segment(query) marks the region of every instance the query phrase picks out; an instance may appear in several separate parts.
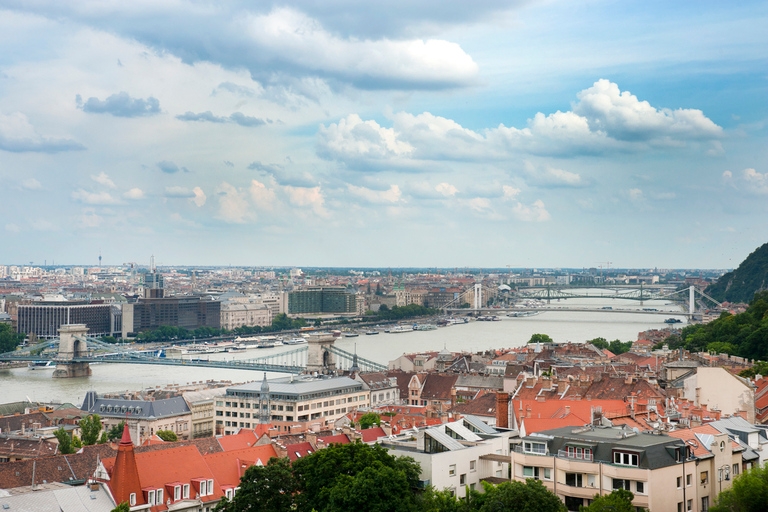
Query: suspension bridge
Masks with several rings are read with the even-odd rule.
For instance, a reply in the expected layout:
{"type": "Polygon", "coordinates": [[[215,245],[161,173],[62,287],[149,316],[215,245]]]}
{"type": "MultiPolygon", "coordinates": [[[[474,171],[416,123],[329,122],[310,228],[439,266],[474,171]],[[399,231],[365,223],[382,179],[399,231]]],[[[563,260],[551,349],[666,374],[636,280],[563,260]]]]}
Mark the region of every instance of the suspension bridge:
{"type": "MultiPolygon", "coordinates": [[[[519,301],[533,301],[546,302],[546,305],[518,305],[514,307],[483,307],[484,297],[498,294],[496,290],[482,283],[475,283],[473,292],[474,304],[470,311],[477,314],[496,312],[555,311],[587,312],[626,313],[669,315],[680,315],[692,318],[702,310],[723,305],[694,286],[673,291],[668,291],[656,289],[650,290],[642,286],[630,289],[618,288],[586,289],[575,289],[567,290],[561,287],[531,288],[522,289],[514,294],[513,298],[519,301]],[[551,300],[586,299],[621,299],[637,301],[642,305],[647,301],[656,301],[661,300],[673,302],[679,305],[683,311],[661,311],[648,308],[640,310],[636,309],[607,307],[599,308],[587,307],[583,305],[550,307],[551,300]]],[[[447,312],[455,314],[469,311],[465,308],[455,307],[463,299],[464,293],[442,308],[447,312]]]]}
{"type": "Polygon", "coordinates": [[[131,364],[181,366],[262,371],[296,374],[307,373],[328,373],[336,370],[385,371],[387,367],[334,346],[335,337],[327,333],[314,333],[309,335],[307,345],[297,348],[256,358],[244,359],[220,359],[202,358],[203,354],[189,354],[178,357],[168,357],[164,347],[142,350],[118,344],[108,344],[99,339],[87,335],[87,328],[79,323],[60,327],[60,337],[14,351],[0,354],[0,362],[33,362],[37,364],[55,364],[54,378],[78,377],[91,375],[90,364],[131,364]]]}

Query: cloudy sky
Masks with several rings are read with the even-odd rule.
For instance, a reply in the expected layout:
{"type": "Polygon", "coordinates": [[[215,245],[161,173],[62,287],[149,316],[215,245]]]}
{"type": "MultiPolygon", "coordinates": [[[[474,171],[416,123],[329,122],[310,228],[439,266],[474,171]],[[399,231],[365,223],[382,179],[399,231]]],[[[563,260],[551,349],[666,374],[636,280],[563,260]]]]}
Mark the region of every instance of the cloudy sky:
{"type": "Polygon", "coordinates": [[[729,268],[768,240],[768,7],[765,1],[524,1],[394,0],[376,3],[345,0],[262,2],[195,0],[78,1],[0,0],[0,264],[96,264],[100,251],[105,265],[155,260],[164,265],[238,265],[502,267],[594,267],[609,261],[612,267],[729,268]]]}

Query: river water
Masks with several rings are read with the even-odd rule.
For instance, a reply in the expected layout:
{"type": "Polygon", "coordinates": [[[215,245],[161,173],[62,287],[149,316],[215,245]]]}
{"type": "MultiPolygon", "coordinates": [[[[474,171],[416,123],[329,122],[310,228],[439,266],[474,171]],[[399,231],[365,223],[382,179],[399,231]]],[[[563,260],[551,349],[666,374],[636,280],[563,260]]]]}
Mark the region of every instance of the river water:
{"type": "MultiPolygon", "coordinates": [[[[638,333],[649,329],[668,327],[663,321],[680,308],[664,301],[646,301],[642,306],[632,300],[587,298],[552,301],[552,310],[530,317],[509,318],[500,313],[501,321],[491,322],[477,321],[426,331],[341,338],[335,343],[339,348],[383,364],[405,353],[446,349],[455,352],[518,347],[524,345],[534,333],[548,334],[555,342],[583,342],[597,337],[627,341],[636,340],[638,333]],[[615,309],[632,309],[653,308],[670,312],[670,315],[660,315],[601,311],[601,306],[609,306],[615,309]],[[594,312],[559,311],[555,308],[566,306],[595,308],[594,312]]],[[[96,364],[92,366],[93,376],[71,379],[52,379],[50,370],[30,370],[26,368],[0,370],[0,403],[26,400],[41,401],[68,402],[80,406],[87,391],[94,390],[100,393],[141,389],[170,384],[182,384],[210,379],[231,381],[237,383],[261,379],[264,373],[244,370],[148,365],[96,364]]],[[[283,346],[234,354],[213,354],[210,358],[249,359],[293,350],[295,346],[283,346]]],[[[267,379],[285,375],[268,373],[267,379]]]]}

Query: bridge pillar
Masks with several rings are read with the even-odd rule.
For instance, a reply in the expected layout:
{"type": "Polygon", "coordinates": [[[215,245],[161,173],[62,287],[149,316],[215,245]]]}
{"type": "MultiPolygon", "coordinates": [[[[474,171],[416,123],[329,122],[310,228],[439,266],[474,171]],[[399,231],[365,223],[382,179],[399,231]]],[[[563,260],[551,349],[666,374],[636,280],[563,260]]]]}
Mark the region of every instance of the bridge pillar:
{"type": "Polygon", "coordinates": [[[474,310],[478,310],[482,309],[483,305],[482,296],[482,283],[475,283],[474,288],[474,310]]]}
{"type": "Polygon", "coordinates": [[[83,339],[89,330],[85,324],[67,324],[62,326],[58,329],[60,338],[59,347],[59,352],[55,360],[57,364],[56,369],[53,374],[53,378],[67,378],[91,376],[92,372],[88,362],[75,362],[76,358],[87,356],[87,347],[86,343],[83,339]]]}
{"type": "Polygon", "coordinates": [[[308,338],[307,369],[307,373],[314,373],[325,374],[335,372],[336,366],[334,356],[328,349],[334,345],[335,337],[330,333],[311,333],[308,338]]]}
{"type": "Polygon", "coordinates": [[[689,289],[689,313],[691,320],[693,317],[693,315],[695,311],[695,288],[692,284],[689,289]]]}

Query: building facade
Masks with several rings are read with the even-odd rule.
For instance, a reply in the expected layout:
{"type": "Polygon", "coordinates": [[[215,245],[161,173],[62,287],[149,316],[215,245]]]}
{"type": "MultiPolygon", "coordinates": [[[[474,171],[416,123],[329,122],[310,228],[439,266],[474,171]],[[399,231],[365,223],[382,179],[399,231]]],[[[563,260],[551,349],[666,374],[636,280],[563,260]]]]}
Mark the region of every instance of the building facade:
{"type": "Polygon", "coordinates": [[[190,330],[202,327],[221,328],[221,302],[198,296],[174,296],[162,298],[143,298],[134,303],[123,304],[122,336],[125,338],[132,334],[147,330],[155,329],[161,326],[181,327],[190,330]]]}
{"type": "Polygon", "coordinates": [[[103,336],[116,334],[112,327],[118,324],[112,306],[108,304],[60,304],[38,304],[18,305],[18,311],[17,332],[27,334],[34,334],[40,338],[50,339],[58,337],[58,329],[64,324],[86,324],[90,336],[103,336]]]}
{"type": "Polygon", "coordinates": [[[244,326],[250,327],[257,326],[266,326],[271,325],[273,316],[269,307],[263,304],[247,303],[225,303],[221,305],[221,328],[229,330],[244,326]]]}
{"type": "Polygon", "coordinates": [[[290,292],[288,295],[288,314],[310,314],[325,313],[348,314],[356,314],[357,310],[357,306],[356,295],[347,292],[346,288],[342,287],[318,286],[313,287],[309,287],[305,290],[290,292]]]}
{"type": "Polygon", "coordinates": [[[280,431],[287,431],[297,425],[302,430],[332,426],[336,420],[348,413],[362,407],[368,407],[370,403],[370,394],[361,383],[346,377],[318,378],[310,377],[296,378],[290,377],[269,381],[268,389],[264,390],[262,382],[253,382],[228,388],[225,395],[217,399],[215,403],[216,429],[226,435],[234,433],[238,428],[254,428],[259,422],[259,412],[268,406],[271,423],[280,431]]]}

